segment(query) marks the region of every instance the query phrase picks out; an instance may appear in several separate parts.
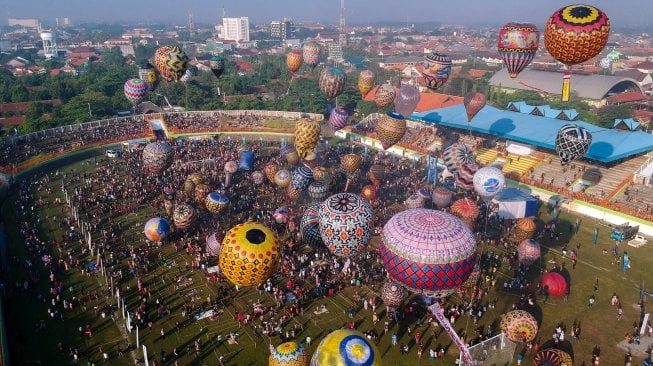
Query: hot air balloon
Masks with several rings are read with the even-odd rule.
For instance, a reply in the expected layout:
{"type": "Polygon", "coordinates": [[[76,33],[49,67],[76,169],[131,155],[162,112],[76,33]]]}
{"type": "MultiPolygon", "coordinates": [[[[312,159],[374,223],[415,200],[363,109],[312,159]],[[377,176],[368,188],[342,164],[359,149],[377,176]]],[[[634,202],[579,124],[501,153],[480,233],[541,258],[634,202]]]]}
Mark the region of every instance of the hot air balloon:
{"type": "Polygon", "coordinates": [[[605,57],[607,58],[602,58],[600,61],[599,66],[604,69],[608,69],[612,67],[613,62],[612,59],[605,57]]]}
{"type": "Polygon", "coordinates": [[[302,49],[303,59],[305,64],[311,68],[315,68],[319,63],[320,58],[321,48],[314,39],[308,42],[304,43],[302,49]]]}
{"type": "Polygon", "coordinates": [[[453,196],[453,192],[443,187],[437,187],[433,190],[432,197],[432,201],[435,206],[441,209],[450,206],[453,196]]]}
{"type": "Polygon", "coordinates": [[[199,173],[192,173],[186,178],[189,180],[194,183],[194,185],[204,184],[205,182],[205,180],[203,176],[199,173]]]}
{"type": "Polygon", "coordinates": [[[254,159],[254,152],[250,150],[244,150],[240,152],[240,157],[239,168],[246,171],[250,171],[253,169],[254,159]]]}
{"type": "Polygon", "coordinates": [[[143,159],[143,165],[146,171],[156,173],[160,173],[166,170],[172,163],[174,152],[171,146],[166,143],[157,141],[147,144],[142,153],[143,159]]]}
{"type": "Polygon", "coordinates": [[[166,219],[160,217],[156,217],[148,220],[144,227],[144,233],[148,240],[155,241],[162,241],[169,234],[170,230],[170,226],[166,219]]]}
{"type": "Polygon", "coordinates": [[[510,23],[506,23],[501,29],[499,33],[497,47],[498,52],[507,68],[510,78],[516,78],[521,71],[533,60],[538,49],[540,33],[534,24],[510,23]]]}
{"type": "Polygon", "coordinates": [[[157,49],[155,52],[154,64],[163,79],[168,82],[177,81],[183,76],[186,71],[189,62],[187,55],[178,46],[164,46],[157,49]]]}
{"type": "Polygon", "coordinates": [[[406,199],[404,203],[407,209],[412,209],[423,208],[424,206],[424,199],[420,196],[416,194],[412,194],[414,195],[411,195],[407,198],[406,199]]]}
{"type": "Polygon", "coordinates": [[[425,202],[427,202],[431,200],[431,193],[427,188],[423,187],[419,188],[416,194],[422,198],[425,202]]]}
{"type": "Polygon", "coordinates": [[[443,153],[443,159],[445,164],[447,168],[451,174],[455,174],[458,169],[465,163],[475,163],[475,157],[471,148],[466,145],[462,143],[454,143],[445,149],[443,153]]]}
{"type": "Polygon", "coordinates": [[[237,172],[238,168],[238,164],[234,161],[227,161],[224,166],[224,169],[225,173],[229,174],[233,174],[237,172]]]}
{"type": "Polygon", "coordinates": [[[395,215],[384,225],[379,252],[383,263],[390,277],[412,291],[434,297],[443,297],[454,293],[457,288],[464,283],[473,271],[476,260],[476,243],[474,235],[459,218],[444,212],[426,209],[409,209],[395,215]]]}
{"type": "Polygon", "coordinates": [[[424,64],[424,70],[422,73],[426,86],[430,89],[435,90],[444,84],[448,79],[451,73],[452,65],[451,59],[446,55],[435,53],[433,53],[425,57],[424,64]]]}
{"type": "Polygon", "coordinates": [[[395,98],[396,94],[395,88],[391,85],[387,84],[381,84],[377,89],[374,96],[374,101],[378,108],[381,109],[386,107],[393,103],[395,98]]]}
{"type": "Polygon", "coordinates": [[[202,205],[204,204],[207,197],[211,191],[211,189],[208,185],[204,184],[200,184],[195,186],[195,190],[194,194],[195,200],[197,204],[202,205]]]}
{"type": "Polygon", "coordinates": [[[124,87],[124,94],[131,104],[134,106],[141,102],[147,95],[149,88],[148,83],[145,82],[139,79],[130,79],[125,82],[124,87]]]}
{"type": "Polygon", "coordinates": [[[305,190],[310,184],[313,179],[313,174],[310,168],[305,166],[301,166],[293,170],[291,178],[291,185],[299,191],[305,190]]]}
{"type": "MultiPolygon", "coordinates": [[[[545,46],[553,58],[568,66],[584,62],[599,54],[604,47],[608,39],[610,31],[610,21],[606,14],[596,7],[582,4],[574,4],[559,9],[549,18],[545,27],[544,36],[545,46]]],[[[571,72],[566,72],[563,78],[562,101],[568,101],[571,93],[571,88],[570,84],[571,72]]]]}
{"type": "Polygon", "coordinates": [[[315,148],[319,139],[321,127],[319,121],[306,118],[302,118],[295,123],[295,129],[294,133],[295,139],[295,150],[300,158],[303,159],[315,148]]]}
{"type": "Polygon", "coordinates": [[[364,198],[371,202],[376,201],[378,189],[373,185],[367,185],[362,188],[360,196],[364,198]]]}
{"type": "Polygon", "coordinates": [[[393,112],[389,112],[386,114],[382,115],[377,124],[375,131],[381,143],[384,150],[394,145],[402,139],[406,131],[406,120],[400,115],[393,112]]]}
{"type": "Polygon", "coordinates": [[[208,211],[215,214],[220,213],[229,203],[229,198],[222,192],[210,192],[206,197],[205,201],[205,205],[208,211]]]}
{"type": "Polygon", "coordinates": [[[466,223],[471,230],[475,226],[475,222],[479,215],[479,211],[478,207],[471,199],[467,198],[463,198],[456,201],[451,205],[451,213],[458,217],[466,223]]]}
{"type": "Polygon", "coordinates": [[[534,361],[534,366],[573,366],[573,360],[571,356],[567,353],[559,349],[554,348],[550,348],[539,351],[535,356],[534,361]]]}
{"type": "Polygon", "coordinates": [[[175,206],[173,214],[173,221],[176,227],[182,230],[190,228],[194,224],[197,217],[195,209],[191,206],[184,204],[179,204],[175,206]]]}
{"type": "Polygon", "coordinates": [[[358,80],[358,87],[360,92],[364,96],[373,88],[375,76],[373,72],[369,70],[364,70],[360,72],[358,80]]]}
{"type": "Polygon", "coordinates": [[[341,165],[346,174],[351,175],[355,173],[359,169],[362,159],[360,155],[354,154],[347,154],[341,157],[341,165]]]}
{"type": "Polygon", "coordinates": [[[467,191],[472,190],[474,187],[473,181],[473,177],[477,170],[478,170],[478,166],[474,163],[465,163],[456,171],[455,176],[455,181],[457,186],[467,191]]]}
{"type": "Polygon", "coordinates": [[[348,256],[362,252],[368,243],[371,237],[373,226],[373,214],[372,209],[368,201],[355,194],[349,193],[338,193],[327,198],[322,204],[320,212],[320,234],[323,241],[330,251],[338,256],[348,256]]]}
{"type": "Polygon", "coordinates": [[[313,178],[316,182],[317,181],[324,183],[328,188],[330,186],[333,180],[333,176],[331,174],[326,168],[322,166],[318,166],[318,167],[312,169],[313,174],[313,178]]]}
{"type": "Polygon", "coordinates": [[[140,80],[147,83],[148,87],[148,91],[152,92],[156,89],[159,83],[159,79],[158,79],[156,70],[152,64],[147,61],[145,61],[139,65],[139,76],[140,80]]]}
{"type": "Polygon", "coordinates": [[[321,238],[319,230],[319,226],[320,220],[319,211],[321,208],[322,203],[315,203],[308,206],[305,211],[300,222],[300,231],[302,236],[302,240],[306,243],[315,248],[323,244],[322,238],[321,238]]]}
{"type": "Polygon", "coordinates": [[[399,91],[394,101],[395,107],[395,112],[401,115],[405,118],[409,118],[410,116],[415,110],[420,100],[420,93],[418,89],[412,86],[404,84],[399,89],[399,91]]]}
{"type": "Polygon", "coordinates": [[[170,215],[172,211],[174,204],[175,197],[176,191],[173,187],[167,186],[165,187],[164,188],[164,206],[167,215],[170,215]]]}
{"type": "Polygon", "coordinates": [[[547,291],[550,296],[559,297],[563,296],[567,292],[568,288],[567,283],[565,279],[560,273],[554,272],[549,272],[542,276],[540,283],[541,287],[547,291]]]}
{"type": "Polygon", "coordinates": [[[508,339],[514,342],[529,342],[535,339],[538,331],[538,324],[536,319],[529,313],[523,310],[513,310],[503,315],[500,325],[501,331],[506,335],[508,339]]]}
{"type": "Polygon", "coordinates": [[[313,181],[308,187],[308,191],[309,197],[310,197],[314,200],[322,200],[326,198],[328,191],[329,187],[325,184],[319,181],[313,181]]]}
{"type": "Polygon", "coordinates": [[[516,242],[521,242],[528,239],[531,239],[535,233],[537,228],[536,224],[533,219],[527,218],[521,218],[517,220],[513,233],[513,237],[516,242]]]}
{"type": "Polygon", "coordinates": [[[571,161],[581,158],[588,151],[592,141],[592,136],[590,132],[584,128],[580,126],[572,124],[566,124],[560,128],[557,134],[555,142],[555,148],[561,160],[561,164],[565,165],[571,161]]]}
{"type": "Polygon", "coordinates": [[[505,176],[501,170],[492,166],[480,168],[473,176],[473,184],[475,190],[483,200],[487,202],[493,199],[505,186],[505,176]]]}
{"type": "Polygon", "coordinates": [[[349,115],[346,110],[340,107],[332,109],[329,118],[329,122],[335,132],[347,126],[349,115]]]}
{"type": "Polygon", "coordinates": [[[219,259],[220,268],[225,277],[236,286],[253,286],[261,284],[272,276],[280,260],[280,245],[274,233],[268,228],[256,221],[238,224],[227,232],[223,241],[219,259]]]}
{"type": "Polygon", "coordinates": [[[343,91],[346,83],[346,75],[340,68],[334,67],[328,67],[323,70],[320,76],[319,81],[319,87],[322,92],[330,99],[335,98],[340,95],[343,91]]]}
{"type": "Polygon", "coordinates": [[[219,256],[222,244],[223,238],[224,240],[224,235],[217,232],[206,237],[205,242],[206,240],[206,251],[207,255],[212,256],[219,256]]]}
{"type": "Polygon", "coordinates": [[[315,151],[310,151],[303,160],[303,164],[311,169],[315,167],[319,164],[318,157],[315,151]]]}
{"type": "Polygon", "coordinates": [[[276,172],[274,179],[274,182],[277,186],[281,188],[285,188],[289,186],[291,182],[291,175],[289,171],[285,169],[281,169],[276,172]]]}
{"type": "Polygon", "coordinates": [[[289,213],[288,209],[284,207],[280,207],[275,210],[272,216],[273,218],[277,224],[287,224],[289,219],[289,213]]]}
{"type": "Polygon", "coordinates": [[[528,239],[523,241],[519,244],[517,249],[518,253],[518,261],[525,265],[531,265],[538,261],[541,255],[541,250],[540,245],[536,240],[528,239]]]}
{"type": "Polygon", "coordinates": [[[292,50],[292,51],[288,53],[286,61],[288,69],[292,74],[295,74],[300,68],[303,62],[303,58],[302,53],[300,50],[292,50]]]}
{"type": "Polygon", "coordinates": [[[220,77],[224,71],[225,67],[225,60],[221,57],[216,55],[209,60],[209,67],[216,78],[220,77]]]}
{"type": "Polygon", "coordinates": [[[261,171],[254,171],[251,176],[252,180],[256,185],[260,185],[264,183],[265,176],[264,175],[261,171]]]}
{"type": "Polygon", "coordinates": [[[289,203],[294,203],[300,198],[302,191],[297,189],[291,184],[286,188],[286,192],[288,199],[289,203]]]}
{"type": "Polygon", "coordinates": [[[279,165],[273,162],[268,162],[264,167],[264,172],[266,176],[271,183],[272,183],[276,182],[274,180],[275,174],[280,170],[279,165]]]}
{"type": "Polygon", "coordinates": [[[306,352],[306,350],[303,345],[296,342],[285,342],[276,347],[271,354],[269,358],[269,366],[309,366],[310,359],[306,352]]]}
{"type": "Polygon", "coordinates": [[[384,303],[387,307],[397,308],[401,306],[406,297],[406,292],[404,288],[400,283],[393,281],[389,281],[384,283],[381,293],[381,297],[384,303]]]}
{"type": "Polygon", "coordinates": [[[380,354],[376,346],[367,339],[365,335],[357,331],[344,329],[339,329],[328,334],[319,344],[312,357],[311,366],[381,366],[382,363],[380,354]]]}
{"type": "Polygon", "coordinates": [[[470,92],[465,95],[464,101],[464,105],[466,110],[468,122],[470,122],[474,117],[486,104],[486,100],[485,95],[479,92],[470,92]]]}

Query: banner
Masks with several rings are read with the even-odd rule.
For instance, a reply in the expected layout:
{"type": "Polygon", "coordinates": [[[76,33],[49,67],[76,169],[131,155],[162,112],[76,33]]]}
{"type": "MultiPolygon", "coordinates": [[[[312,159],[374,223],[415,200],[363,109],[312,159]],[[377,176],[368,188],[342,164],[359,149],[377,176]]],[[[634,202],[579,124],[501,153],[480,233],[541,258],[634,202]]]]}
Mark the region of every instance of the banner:
{"type": "Polygon", "coordinates": [[[434,314],[439,322],[452,339],[460,351],[463,359],[463,365],[467,365],[469,366],[474,365],[474,360],[473,360],[469,351],[455,331],[451,325],[448,319],[444,316],[444,312],[438,302],[435,302],[433,305],[429,306],[429,310],[434,314]]]}
{"type": "Polygon", "coordinates": [[[571,72],[567,71],[565,71],[563,75],[563,83],[561,97],[562,95],[562,102],[568,102],[570,97],[570,84],[571,72]]]}

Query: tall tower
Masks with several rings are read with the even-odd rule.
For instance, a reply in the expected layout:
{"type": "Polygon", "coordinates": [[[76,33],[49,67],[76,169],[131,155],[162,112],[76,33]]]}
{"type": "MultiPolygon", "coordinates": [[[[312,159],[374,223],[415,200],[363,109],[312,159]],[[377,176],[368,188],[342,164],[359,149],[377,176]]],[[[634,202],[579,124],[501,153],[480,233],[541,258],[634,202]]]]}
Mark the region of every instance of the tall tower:
{"type": "Polygon", "coordinates": [[[346,36],[345,25],[346,27],[345,16],[345,0],[341,0],[340,16],[339,21],[339,43],[341,46],[346,45],[347,41],[346,36]]]}
{"type": "Polygon", "coordinates": [[[54,34],[50,31],[44,30],[40,32],[40,36],[42,40],[43,45],[43,49],[45,57],[49,59],[55,57],[56,57],[56,52],[57,48],[55,39],[54,34]]]}

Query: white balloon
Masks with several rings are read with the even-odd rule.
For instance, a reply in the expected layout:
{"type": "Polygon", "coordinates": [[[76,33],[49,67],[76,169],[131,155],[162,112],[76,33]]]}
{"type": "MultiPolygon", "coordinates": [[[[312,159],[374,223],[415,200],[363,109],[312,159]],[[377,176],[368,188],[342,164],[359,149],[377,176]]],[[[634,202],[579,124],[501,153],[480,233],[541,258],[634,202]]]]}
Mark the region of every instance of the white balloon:
{"type": "Polygon", "coordinates": [[[498,194],[505,186],[505,177],[502,171],[495,167],[485,167],[480,169],[474,174],[473,181],[475,191],[479,194],[483,200],[488,201],[498,194]]]}

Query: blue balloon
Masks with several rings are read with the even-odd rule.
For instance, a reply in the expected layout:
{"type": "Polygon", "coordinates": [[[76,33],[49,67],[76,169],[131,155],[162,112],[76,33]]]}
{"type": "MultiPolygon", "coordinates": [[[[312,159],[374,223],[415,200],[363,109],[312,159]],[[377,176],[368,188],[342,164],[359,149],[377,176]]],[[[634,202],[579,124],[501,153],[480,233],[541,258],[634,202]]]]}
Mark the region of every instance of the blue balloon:
{"type": "Polygon", "coordinates": [[[240,156],[239,168],[246,171],[250,171],[253,170],[254,158],[254,152],[252,151],[241,151],[240,156]]]}

